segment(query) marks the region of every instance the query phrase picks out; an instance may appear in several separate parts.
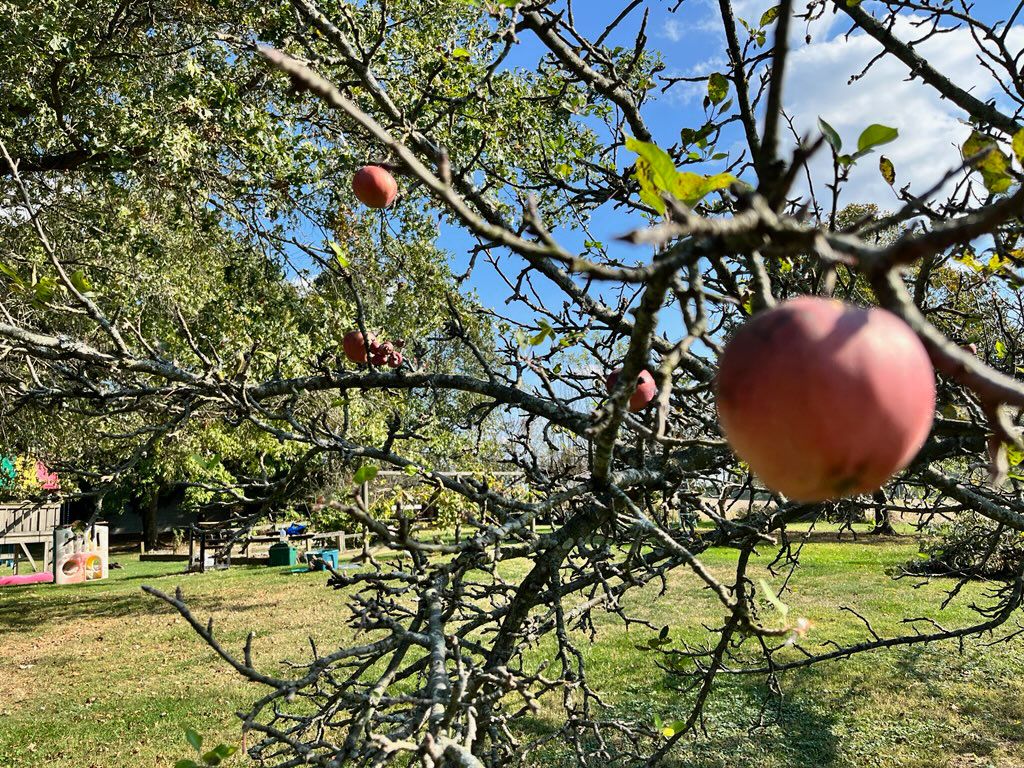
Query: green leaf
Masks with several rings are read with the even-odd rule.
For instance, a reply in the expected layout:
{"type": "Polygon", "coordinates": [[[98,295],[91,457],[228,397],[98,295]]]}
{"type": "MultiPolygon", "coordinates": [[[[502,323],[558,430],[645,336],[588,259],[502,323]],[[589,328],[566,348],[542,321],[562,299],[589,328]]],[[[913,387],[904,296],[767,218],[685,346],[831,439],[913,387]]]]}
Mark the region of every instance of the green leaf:
{"type": "Polygon", "coordinates": [[[818,117],[818,126],[825,138],[837,154],[842,150],[842,141],[837,131],[822,118],[818,117]]]}
{"type": "Polygon", "coordinates": [[[672,158],[663,150],[653,143],[643,142],[630,137],[626,137],[626,148],[634,152],[649,164],[653,180],[658,189],[668,191],[677,172],[672,158]]]}
{"type": "Polygon", "coordinates": [[[778,17],[780,9],[779,6],[775,6],[766,10],[762,15],[760,19],[759,25],[763,27],[771,23],[778,17]]]}
{"type": "Polygon", "coordinates": [[[210,751],[203,755],[203,759],[209,766],[218,766],[222,761],[227,759],[237,752],[237,747],[221,743],[210,751]]]}
{"type": "Polygon", "coordinates": [[[995,355],[998,359],[1002,359],[1006,357],[1007,349],[1005,343],[1001,340],[997,340],[994,345],[994,349],[995,355]]]}
{"type": "Polygon", "coordinates": [[[185,728],[185,736],[186,740],[197,752],[201,751],[203,740],[202,736],[197,733],[193,728],[185,728]]]}
{"type": "Polygon", "coordinates": [[[879,163],[879,169],[884,180],[891,186],[895,185],[896,178],[895,169],[891,160],[884,156],[881,156],[879,163]]]}
{"type": "Polygon", "coordinates": [[[990,273],[995,273],[1002,269],[1006,265],[1012,264],[1012,260],[1004,257],[997,253],[993,253],[989,260],[985,266],[985,270],[990,273]]]}
{"type": "MultiPolygon", "coordinates": [[[[220,464],[221,458],[219,454],[215,453],[211,458],[207,459],[198,454],[192,454],[192,460],[207,471],[211,471],[220,464]]],[[[201,748],[201,747],[196,746],[197,751],[201,748]]]]}
{"type": "Polygon", "coordinates": [[[640,183],[642,190],[666,191],[670,189],[677,172],[673,160],[669,155],[654,144],[626,137],[626,148],[638,154],[636,177],[640,183]]]}
{"type": "Polygon", "coordinates": [[[764,579],[760,579],[759,582],[763,596],[779,612],[784,620],[789,613],[789,606],[782,602],[776,595],[771,587],[764,579]]]}
{"type": "Polygon", "coordinates": [[[626,136],[626,148],[636,153],[638,158],[635,164],[634,176],[639,183],[641,200],[660,213],[665,213],[665,204],[659,192],[669,190],[677,173],[674,163],[669,155],[652,143],[642,142],[626,136]]]}
{"type": "Polygon", "coordinates": [[[467,49],[460,47],[458,47],[453,50],[451,54],[452,58],[457,59],[469,59],[471,55],[467,49]]]}
{"type": "Polygon", "coordinates": [[[86,277],[83,271],[80,269],[73,272],[70,276],[70,280],[75,289],[85,296],[91,296],[93,293],[93,287],[89,280],[86,277]]]}
{"type": "Polygon", "coordinates": [[[976,258],[973,251],[969,250],[954,258],[956,261],[964,265],[975,272],[983,272],[986,266],[976,258]]]}
{"type": "Polygon", "coordinates": [[[185,759],[177,761],[174,765],[174,768],[202,768],[199,764],[190,759],[185,759]]]}
{"type": "Polygon", "coordinates": [[[871,124],[863,131],[858,139],[858,153],[863,153],[873,148],[890,142],[896,139],[899,134],[897,129],[879,124],[871,124]]]}
{"type": "Polygon", "coordinates": [[[217,745],[213,750],[223,759],[230,757],[239,750],[236,746],[224,744],[223,743],[217,745]]]}
{"type": "Polygon", "coordinates": [[[354,483],[359,484],[372,481],[377,475],[380,468],[374,465],[365,464],[357,470],[354,476],[354,483]]]}
{"type": "Polygon", "coordinates": [[[547,338],[555,339],[555,333],[553,329],[546,320],[541,319],[537,322],[540,329],[538,333],[528,339],[531,346],[536,346],[542,343],[547,338]]]}
{"type": "Polygon", "coordinates": [[[51,277],[42,277],[35,285],[33,289],[34,293],[34,297],[37,304],[44,304],[50,301],[57,292],[58,286],[55,279],[51,277]]]}
{"type": "Polygon", "coordinates": [[[716,72],[710,75],[708,82],[708,97],[712,104],[719,104],[727,97],[729,89],[729,82],[725,75],[716,72]]]}
{"type": "Polygon", "coordinates": [[[341,268],[347,268],[351,262],[340,245],[336,242],[332,240],[329,245],[335,256],[335,260],[341,268]]]}
{"type": "Polygon", "coordinates": [[[13,268],[2,262],[0,262],[0,274],[2,274],[9,278],[13,283],[19,287],[24,287],[24,283],[18,274],[13,268]]]}

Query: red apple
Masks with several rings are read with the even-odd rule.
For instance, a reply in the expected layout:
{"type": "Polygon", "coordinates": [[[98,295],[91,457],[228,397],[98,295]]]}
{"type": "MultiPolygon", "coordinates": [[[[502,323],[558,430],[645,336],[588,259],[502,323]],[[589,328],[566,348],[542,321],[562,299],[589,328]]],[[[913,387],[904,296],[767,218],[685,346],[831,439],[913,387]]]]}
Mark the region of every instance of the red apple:
{"type": "Polygon", "coordinates": [[[375,342],[371,344],[369,358],[370,362],[376,366],[384,366],[395,352],[392,344],[387,342],[379,343],[375,342]]]}
{"type": "MultiPolygon", "coordinates": [[[[366,364],[368,355],[368,347],[364,340],[362,332],[358,331],[351,331],[346,333],[343,339],[343,347],[345,354],[350,361],[361,364],[366,364]]],[[[370,351],[376,343],[371,334],[369,344],[370,351]]]]}
{"type": "Polygon", "coordinates": [[[935,373],[924,346],[903,320],[880,308],[862,309],[835,300],[804,296],[758,314],[738,330],[723,352],[717,377],[717,404],[720,423],[735,452],[768,487],[798,501],[811,502],[873,492],[912,460],[927,438],[935,413],[935,373]]]}
{"type": "MultiPolygon", "coordinates": [[[[643,369],[637,377],[637,384],[629,400],[629,409],[633,412],[638,412],[646,408],[657,397],[657,387],[651,373],[643,369]]],[[[623,369],[619,368],[609,373],[606,378],[606,386],[609,393],[613,390],[623,369]]]]}
{"type": "Polygon", "coordinates": [[[354,176],[352,182],[352,188],[357,198],[364,204],[372,208],[385,208],[391,205],[397,196],[397,182],[390,172],[380,166],[368,165],[360,169],[354,176]]]}

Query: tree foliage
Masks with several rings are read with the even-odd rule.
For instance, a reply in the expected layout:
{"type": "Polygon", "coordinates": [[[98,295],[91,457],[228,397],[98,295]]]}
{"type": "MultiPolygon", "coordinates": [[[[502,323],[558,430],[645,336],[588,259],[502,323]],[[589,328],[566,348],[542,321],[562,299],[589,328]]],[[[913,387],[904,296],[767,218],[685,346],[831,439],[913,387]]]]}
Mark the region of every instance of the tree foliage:
{"type": "MultiPolygon", "coordinates": [[[[139,476],[188,483],[197,504],[243,504],[264,514],[331,473],[362,482],[385,466],[409,477],[411,499],[438,498],[463,524],[458,541],[417,535],[408,523],[343,491],[322,505],[365,526],[397,557],[330,578],[348,593],[351,621],[366,637],[290,667],[287,678],[253,666],[249,652],[233,655],[178,596],[161,595],[242,675],[268,689],[243,718],[257,736],[249,752],[268,765],[494,765],[528,762],[557,739],[583,764],[654,764],[703,724],[704,708],[722,674],[777,674],[877,649],[1015,632],[1024,586],[1020,559],[1008,558],[971,626],[933,627],[838,647],[783,610],[785,595],[747,573],[754,551],[777,550],[774,571],[792,576],[800,562],[792,522],[836,514],[835,503],[798,504],[760,487],[724,441],[713,406],[716,361],[729,334],[750,316],[794,295],[820,294],[888,308],[918,333],[939,375],[938,414],[923,451],[882,493],[843,504],[935,521],[981,515],[957,536],[984,545],[1024,531],[1020,486],[1021,341],[1022,86],[1006,20],[995,22],[948,2],[780,2],[755,20],[738,18],[730,0],[717,3],[729,66],[699,78],[670,76],[647,38],[648,2],[621,2],[602,26],[569,3],[444,0],[233,2],[52,2],[38,8],[0,2],[4,100],[0,107],[0,368],[2,440],[37,451],[100,490],[139,476]],[[868,116],[855,142],[820,120],[820,137],[787,133],[783,81],[798,26],[834,13],[961,111],[973,132],[941,186],[928,189],[880,154],[899,134],[868,116]],[[589,680],[581,644],[593,640],[593,612],[607,611],[638,628],[622,598],[678,568],[705,582],[726,616],[701,647],[677,647],[668,632],[645,626],[687,694],[687,710],[666,722],[634,722],[608,709],[589,680]],[[1002,92],[983,103],[898,35],[897,17],[913,14],[925,39],[965,27],[1002,92]],[[698,80],[705,114],[666,141],[647,122],[652,101],[698,80]],[[342,354],[341,339],[354,328],[408,343],[402,367],[355,366],[342,354]],[[361,208],[351,192],[351,174],[367,163],[387,166],[400,179],[400,199],[384,213],[361,208]],[[890,212],[846,194],[851,167],[874,162],[898,200],[890,212]],[[620,366],[623,383],[648,368],[659,386],[655,408],[630,414],[625,384],[605,393],[605,373],[620,366]],[[701,553],[718,545],[739,550],[735,574],[723,582],[702,566],[701,553]],[[554,731],[537,737],[520,719],[548,700],[560,713],[554,731]],[[551,664],[538,668],[525,652],[550,636],[551,664]],[[610,215],[632,228],[619,242],[599,235],[610,215]],[[815,179],[813,157],[828,156],[832,173],[815,179]],[[523,480],[497,483],[495,471],[508,468],[523,480]]],[[[679,2],[668,11],[693,23],[696,4],[679,2]]]]}

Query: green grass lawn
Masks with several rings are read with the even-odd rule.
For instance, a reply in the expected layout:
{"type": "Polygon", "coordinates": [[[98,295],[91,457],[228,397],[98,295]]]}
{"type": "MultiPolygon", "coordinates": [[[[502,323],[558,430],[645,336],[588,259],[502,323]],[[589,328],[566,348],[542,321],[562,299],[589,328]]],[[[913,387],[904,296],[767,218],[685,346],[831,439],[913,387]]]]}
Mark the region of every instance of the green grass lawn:
{"type": "MultiPolygon", "coordinates": [[[[170,765],[188,753],[182,730],[190,725],[211,740],[240,744],[240,726],[233,713],[261,692],[228,670],[173,611],[140,591],[142,583],[169,591],[180,585],[200,616],[214,615],[219,635],[228,647],[239,649],[249,629],[257,629],[256,662],[277,672],[282,659],[302,659],[312,635],[323,650],[350,636],[344,593],[324,589],[324,574],[291,574],[288,569],[244,567],[202,575],[181,575],[179,563],[140,563],[133,556],[119,556],[124,569],[112,571],[109,581],[89,585],[4,588],[0,595],[0,768],[110,768],[170,765]]],[[[677,766],[934,766],[1024,767],[1024,641],[989,647],[971,643],[961,655],[955,645],[889,651],[786,675],[778,725],[750,729],[765,695],[760,680],[723,680],[708,711],[710,735],[679,746],[672,761],[677,766]]],[[[955,604],[940,614],[936,607],[948,582],[892,581],[884,572],[914,556],[917,547],[911,539],[878,543],[863,539],[856,543],[815,542],[806,546],[790,604],[792,612],[814,622],[809,644],[831,637],[842,642],[864,638],[864,627],[838,607],[845,604],[871,617],[878,632],[897,632],[902,616],[937,616],[948,627],[970,622],[969,602],[982,596],[982,585],[970,585],[955,604]]],[[[621,714],[670,720],[683,714],[685,703],[649,654],[635,649],[652,635],[646,630],[625,631],[614,617],[605,617],[598,643],[584,646],[593,681],[621,714]]],[[[691,574],[679,571],[661,599],[653,588],[629,597],[632,610],[659,625],[669,624],[672,636],[698,642],[722,612],[691,574]]],[[[723,549],[706,555],[707,564],[726,578],[736,553],[723,549]]],[[[555,710],[544,708],[522,728],[537,732],[549,728],[555,710]]],[[[570,757],[555,750],[544,754],[544,765],[569,764],[570,757]]],[[[539,661],[551,647],[543,643],[534,655],[539,661]]]]}

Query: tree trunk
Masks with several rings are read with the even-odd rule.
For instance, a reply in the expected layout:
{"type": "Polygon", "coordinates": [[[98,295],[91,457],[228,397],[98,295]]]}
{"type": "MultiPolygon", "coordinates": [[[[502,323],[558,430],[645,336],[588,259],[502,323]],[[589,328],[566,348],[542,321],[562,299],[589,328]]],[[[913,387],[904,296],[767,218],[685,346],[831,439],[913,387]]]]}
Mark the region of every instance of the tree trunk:
{"type": "Polygon", "coordinates": [[[873,500],[875,504],[874,529],[871,534],[878,535],[895,535],[896,532],[891,522],[891,514],[887,504],[887,499],[883,490],[878,490],[873,495],[873,500]]]}
{"type": "Polygon", "coordinates": [[[143,538],[145,546],[149,552],[157,548],[158,529],[159,488],[154,488],[152,492],[148,494],[143,503],[142,514],[142,522],[143,538]]]}

